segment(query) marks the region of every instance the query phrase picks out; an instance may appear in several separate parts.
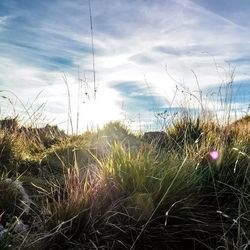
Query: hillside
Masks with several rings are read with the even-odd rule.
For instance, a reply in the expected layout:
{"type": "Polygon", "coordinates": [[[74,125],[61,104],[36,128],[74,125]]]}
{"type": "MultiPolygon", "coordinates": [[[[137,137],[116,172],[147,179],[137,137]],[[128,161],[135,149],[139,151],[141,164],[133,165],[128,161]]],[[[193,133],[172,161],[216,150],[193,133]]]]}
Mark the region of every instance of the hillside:
{"type": "Polygon", "coordinates": [[[43,128],[27,128],[19,124],[17,118],[8,118],[0,120],[0,249],[167,249],[247,249],[250,238],[250,155],[249,116],[246,116],[225,127],[211,121],[207,122],[199,118],[191,118],[183,117],[177,120],[165,131],[154,131],[137,136],[119,122],[110,123],[95,132],[89,131],[79,135],[67,135],[57,127],[48,125],[43,128]]]}

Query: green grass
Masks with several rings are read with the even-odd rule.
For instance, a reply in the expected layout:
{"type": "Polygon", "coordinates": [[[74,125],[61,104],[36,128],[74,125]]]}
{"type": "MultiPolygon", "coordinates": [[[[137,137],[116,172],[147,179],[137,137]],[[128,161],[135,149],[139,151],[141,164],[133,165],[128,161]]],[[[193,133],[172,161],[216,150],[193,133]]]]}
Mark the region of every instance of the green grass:
{"type": "Polygon", "coordinates": [[[9,232],[0,238],[0,249],[7,249],[167,249],[219,249],[248,249],[250,242],[250,146],[248,117],[236,123],[225,126],[199,118],[191,118],[186,116],[174,121],[166,131],[164,138],[165,142],[160,145],[153,141],[149,143],[142,140],[118,122],[108,124],[96,132],[89,132],[76,136],[55,135],[39,130],[38,136],[36,131],[21,133],[17,128],[14,132],[7,129],[0,131],[0,225],[9,232]],[[208,153],[213,150],[218,150],[220,157],[216,160],[212,160],[208,153]],[[26,226],[26,230],[17,230],[18,223],[26,226]]]}

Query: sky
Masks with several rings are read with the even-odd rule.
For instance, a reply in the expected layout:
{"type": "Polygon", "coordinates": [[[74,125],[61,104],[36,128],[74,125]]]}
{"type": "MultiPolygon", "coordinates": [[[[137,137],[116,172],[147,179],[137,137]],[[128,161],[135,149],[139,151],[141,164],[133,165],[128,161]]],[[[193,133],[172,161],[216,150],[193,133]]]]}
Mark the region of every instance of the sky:
{"type": "Polygon", "coordinates": [[[250,1],[246,0],[153,0],[73,0],[0,0],[0,117],[18,115],[23,122],[43,124],[50,123],[67,130],[71,116],[75,132],[78,122],[80,132],[116,120],[124,121],[133,129],[149,130],[162,125],[158,115],[166,110],[170,116],[185,107],[195,110],[200,108],[200,99],[213,114],[222,113],[230,99],[232,109],[241,115],[249,111],[250,87],[250,1]],[[95,84],[93,68],[92,37],[94,50],[95,84]],[[91,37],[90,11],[91,6],[92,29],[93,35],[91,37]],[[231,97],[227,98],[229,88],[231,97]],[[96,95],[93,87],[96,86],[96,95]]]}

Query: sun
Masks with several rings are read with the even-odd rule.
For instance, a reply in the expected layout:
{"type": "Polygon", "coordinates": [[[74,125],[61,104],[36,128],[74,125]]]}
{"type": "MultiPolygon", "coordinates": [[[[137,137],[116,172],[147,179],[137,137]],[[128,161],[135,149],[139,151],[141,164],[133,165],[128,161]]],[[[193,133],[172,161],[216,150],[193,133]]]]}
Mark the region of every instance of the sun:
{"type": "Polygon", "coordinates": [[[80,130],[92,129],[96,129],[101,127],[107,123],[111,121],[120,120],[123,118],[122,113],[122,109],[119,105],[120,99],[116,92],[110,89],[107,88],[102,90],[102,94],[98,95],[98,93],[95,99],[93,98],[81,104],[79,122],[80,126],[80,130]]]}

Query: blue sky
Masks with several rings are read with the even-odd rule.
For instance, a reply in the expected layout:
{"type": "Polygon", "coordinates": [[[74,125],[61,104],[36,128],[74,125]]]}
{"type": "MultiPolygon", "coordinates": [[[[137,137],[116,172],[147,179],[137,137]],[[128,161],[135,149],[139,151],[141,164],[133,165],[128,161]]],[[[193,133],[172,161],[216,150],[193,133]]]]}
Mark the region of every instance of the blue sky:
{"type": "MultiPolygon", "coordinates": [[[[246,0],[209,0],[115,0],[91,0],[94,39],[97,92],[96,99],[93,98],[93,80],[89,10],[88,1],[82,0],[32,0],[0,0],[0,89],[12,92],[0,92],[13,100],[14,110],[7,98],[1,98],[1,115],[19,113],[24,116],[25,112],[16,95],[32,114],[42,103],[46,103],[42,113],[36,116],[40,123],[51,121],[63,128],[67,128],[67,89],[63,79],[65,73],[71,93],[74,122],[77,108],[78,76],[82,79],[80,102],[80,126],[82,130],[97,124],[101,125],[111,120],[124,120],[136,129],[141,124],[146,130],[153,126],[156,113],[171,107],[177,109],[185,104],[191,94],[197,94],[198,89],[202,90],[207,106],[219,111],[220,101],[210,97],[212,93],[217,93],[220,85],[229,82],[233,76],[233,104],[240,114],[246,112],[250,98],[250,2],[246,0]],[[199,82],[198,88],[196,76],[199,82]]],[[[190,100],[192,108],[199,106],[195,100],[190,100]]]]}

